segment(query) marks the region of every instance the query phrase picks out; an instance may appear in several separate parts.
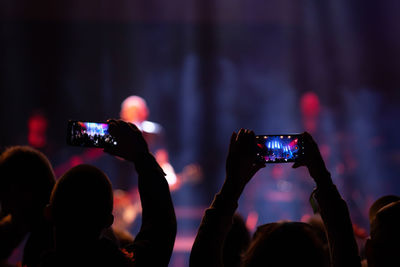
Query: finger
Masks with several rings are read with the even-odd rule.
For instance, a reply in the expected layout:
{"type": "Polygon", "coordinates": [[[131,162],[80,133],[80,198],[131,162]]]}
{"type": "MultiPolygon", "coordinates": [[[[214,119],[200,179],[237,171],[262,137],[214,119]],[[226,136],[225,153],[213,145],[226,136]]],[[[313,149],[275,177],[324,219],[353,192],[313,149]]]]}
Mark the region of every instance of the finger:
{"type": "Polygon", "coordinates": [[[237,133],[235,132],[233,132],[231,136],[229,145],[228,154],[234,153],[235,149],[235,144],[237,136],[237,133]]]}
{"type": "Polygon", "coordinates": [[[245,135],[245,129],[241,128],[238,133],[236,137],[235,143],[234,147],[236,152],[242,150],[243,144],[242,146],[243,142],[243,139],[245,135]]]}
{"type": "Polygon", "coordinates": [[[130,132],[131,133],[132,131],[136,132],[140,132],[133,124],[126,122],[122,120],[118,120],[116,123],[118,126],[119,130],[121,134],[121,140],[122,138],[126,139],[130,132]]]}
{"type": "Polygon", "coordinates": [[[310,133],[306,132],[305,133],[304,131],[303,136],[309,140],[312,140],[313,142],[313,139],[310,133]]]}
{"type": "Polygon", "coordinates": [[[313,138],[308,132],[304,132],[303,135],[306,142],[312,145],[316,144],[315,140],[313,138]]]}
{"type": "Polygon", "coordinates": [[[250,130],[248,132],[251,137],[253,138],[254,137],[255,139],[255,135],[254,131],[250,130]]]}
{"type": "Polygon", "coordinates": [[[255,136],[254,131],[247,129],[246,132],[246,137],[250,140],[255,139],[255,136]]]}
{"type": "Polygon", "coordinates": [[[108,118],[107,123],[115,122],[118,120],[116,119],[111,119],[113,118],[109,119],[108,118]]]}
{"type": "Polygon", "coordinates": [[[317,144],[310,134],[307,132],[305,132],[304,135],[305,153],[307,158],[312,158],[312,157],[320,155],[320,152],[317,144]]]}
{"type": "Polygon", "coordinates": [[[243,137],[245,134],[245,129],[241,128],[238,133],[236,139],[236,141],[240,142],[240,141],[243,137]]]}
{"type": "Polygon", "coordinates": [[[231,149],[236,139],[237,135],[237,133],[235,132],[233,132],[230,139],[230,144],[229,142],[230,146],[229,144],[229,149],[231,149]]]}
{"type": "Polygon", "coordinates": [[[241,129],[240,133],[239,131],[238,141],[240,145],[243,149],[248,150],[252,145],[254,137],[251,134],[251,130],[245,129],[241,129]]]}
{"type": "Polygon", "coordinates": [[[112,135],[118,131],[117,121],[112,119],[108,119],[110,120],[107,120],[108,128],[108,132],[112,135]]]}
{"type": "Polygon", "coordinates": [[[239,135],[238,141],[240,144],[242,146],[247,143],[248,143],[248,136],[247,129],[243,129],[243,132],[242,130],[240,137],[239,135]]]}
{"type": "Polygon", "coordinates": [[[249,137],[249,148],[250,148],[252,153],[257,153],[257,141],[255,133],[251,130],[250,129],[248,133],[249,137]]]}
{"type": "Polygon", "coordinates": [[[233,132],[230,139],[230,143],[232,143],[236,140],[237,134],[236,132],[233,132]]]}
{"type": "Polygon", "coordinates": [[[251,140],[252,140],[253,136],[251,134],[252,131],[247,129],[245,129],[243,138],[244,138],[245,141],[248,142],[251,140]]]}
{"type": "Polygon", "coordinates": [[[299,162],[295,162],[292,166],[292,168],[297,168],[302,166],[304,165],[299,162]]]}
{"type": "Polygon", "coordinates": [[[140,131],[136,125],[132,123],[127,123],[129,127],[135,131],[140,131]]]}

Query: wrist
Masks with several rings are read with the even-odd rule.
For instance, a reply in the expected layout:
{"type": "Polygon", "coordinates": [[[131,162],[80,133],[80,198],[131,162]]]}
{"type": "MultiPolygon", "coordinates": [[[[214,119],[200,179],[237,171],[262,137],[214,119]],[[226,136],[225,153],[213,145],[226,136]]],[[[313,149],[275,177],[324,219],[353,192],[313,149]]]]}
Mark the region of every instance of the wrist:
{"type": "Polygon", "coordinates": [[[242,190],[241,190],[231,182],[226,180],[223,185],[220,191],[216,195],[211,205],[212,208],[216,209],[221,210],[222,213],[229,215],[233,215],[238,206],[238,200],[241,194],[242,190]]]}
{"type": "Polygon", "coordinates": [[[246,185],[239,182],[235,181],[235,179],[229,179],[228,176],[225,180],[223,185],[220,191],[220,194],[226,195],[236,200],[238,200],[244,189],[245,186],[246,185]]]}
{"type": "Polygon", "coordinates": [[[151,172],[155,170],[155,171],[159,171],[163,175],[165,175],[162,169],[159,165],[154,157],[151,153],[147,152],[146,152],[135,158],[135,160],[133,162],[138,173],[151,172]]]}
{"type": "Polygon", "coordinates": [[[329,171],[325,169],[324,171],[319,172],[316,174],[312,176],[316,183],[318,187],[328,185],[334,184],[333,183],[330,172],[329,171]]]}

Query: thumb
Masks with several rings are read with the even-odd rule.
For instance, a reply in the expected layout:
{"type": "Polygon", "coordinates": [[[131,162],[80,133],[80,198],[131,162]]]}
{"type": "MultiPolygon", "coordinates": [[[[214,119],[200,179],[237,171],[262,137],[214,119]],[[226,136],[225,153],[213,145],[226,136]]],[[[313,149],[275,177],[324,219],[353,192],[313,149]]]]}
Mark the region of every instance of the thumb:
{"type": "Polygon", "coordinates": [[[303,166],[300,162],[295,162],[292,166],[292,168],[297,168],[303,166]]]}

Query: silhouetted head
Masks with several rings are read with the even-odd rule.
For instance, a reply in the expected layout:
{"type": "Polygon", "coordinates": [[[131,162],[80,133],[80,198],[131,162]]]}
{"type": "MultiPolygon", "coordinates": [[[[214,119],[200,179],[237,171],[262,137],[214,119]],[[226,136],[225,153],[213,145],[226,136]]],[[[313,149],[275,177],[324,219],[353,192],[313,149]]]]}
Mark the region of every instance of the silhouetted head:
{"type": "Polygon", "coordinates": [[[57,181],[51,196],[49,209],[54,226],[55,226],[56,242],[60,241],[60,238],[64,240],[78,235],[80,239],[85,239],[94,240],[98,239],[102,230],[112,224],[113,220],[112,212],[113,204],[113,196],[111,183],[106,175],[100,170],[94,166],[82,164],[70,169],[57,181]]]}
{"type": "Polygon", "coordinates": [[[25,220],[36,219],[43,216],[43,208],[48,204],[51,192],[55,183],[54,173],[51,165],[46,156],[40,152],[28,146],[14,146],[4,151],[0,157],[0,200],[2,207],[2,212],[14,216],[22,216],[25,220]]]}
{"type": "Polygon", "coordinates": [[[371,206],[369,210],[369,220],[370,224],[371,224],[377,212],[383,207],[389,204],[400,200],[400,197],[395,195],[386,195],[377,199],[371,206]]]}
{"type": "Polygon", "coordinates": [[[320,241],[311,226],[305,223],[297,222],[284,222],[280,223],[271,223],[258,227],[256,232],[243,260],[243,266],[249,267],[264,266],[282,267],[285,266],[324,266],[324,253],[320,241]]]}
{"type": "Polygon", "coordinates": [[[224,266],[232,266],[230,267],[240,266],[241,258],[242,254],[246,251],[250,242],[250,234],[242,217],[238,213],[234,213],[233,220],[231,228],[227,235],[225,239],[223,251],[223,260],[224,266]]]}
{"type": "Polygon", "coordinates": [[[325,228],[324,223],[319,213],[313,215],[305,222],[308,224],[312,226],[313,230],[314,230],[321,241],[324,247],[324,248],[328,249],[328,242],[325,228]]]}
{"type": "Polygon", "coordinates": [[[367,258],[369,267],[382,266],[400,266],[400,259],[399,255],[400,249],[400,201],[395,201],[381,208],[376,214],[370,226],[370,239],[367,240],[366,249],[367,258]]]}

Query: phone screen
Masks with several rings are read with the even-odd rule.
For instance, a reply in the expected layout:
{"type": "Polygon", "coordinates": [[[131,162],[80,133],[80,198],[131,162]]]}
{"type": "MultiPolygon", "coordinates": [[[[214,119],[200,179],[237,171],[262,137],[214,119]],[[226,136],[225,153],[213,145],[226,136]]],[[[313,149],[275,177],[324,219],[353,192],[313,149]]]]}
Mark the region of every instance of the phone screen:
{"type": "Polygon", "coordinates": [[[301,134],[293,134],[291,135],[258,135],[256,136],[258,151],[258,156],[266,163],[278,163],[293,162],[295,161],[304,154],[304,146],[302,136],[301,134]]]}
{"type": "Polygon", "coordinates": [[[114,137],[111,136],[108,131],[108,124],[106,123],[92,122],[68,121],[67,138],[67,144],[75,146],[94,147],[103,148],[109,146],[117,145],[117,142],[114,137]]]}

